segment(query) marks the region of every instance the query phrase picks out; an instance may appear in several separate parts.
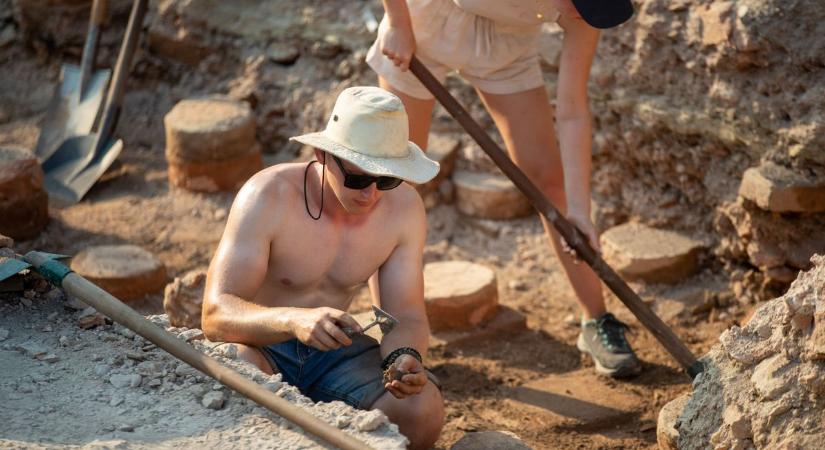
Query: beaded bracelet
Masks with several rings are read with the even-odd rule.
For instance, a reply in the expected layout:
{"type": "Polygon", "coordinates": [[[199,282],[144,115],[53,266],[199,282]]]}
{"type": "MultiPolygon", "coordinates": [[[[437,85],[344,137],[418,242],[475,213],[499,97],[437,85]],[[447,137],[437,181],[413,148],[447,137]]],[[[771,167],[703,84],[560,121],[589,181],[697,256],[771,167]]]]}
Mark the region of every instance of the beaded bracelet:
{"type": "Polygon", "coordinates": [[[394,350],[389,354],[384,359],[381,365],[382,371],[386,371],[395,361],[399,357],[403,354],[407,354],[411,355],[417,359],[418,361],[423,363],[421,354],[415,349],[411,347],[401,347],[394,350]]]}

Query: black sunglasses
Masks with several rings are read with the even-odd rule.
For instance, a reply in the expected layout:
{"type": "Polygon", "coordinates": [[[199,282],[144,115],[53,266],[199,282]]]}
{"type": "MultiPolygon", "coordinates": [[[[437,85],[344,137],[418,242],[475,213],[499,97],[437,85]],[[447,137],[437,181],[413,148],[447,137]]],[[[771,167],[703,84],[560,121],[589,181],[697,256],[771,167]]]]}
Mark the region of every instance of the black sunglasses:
{"type": "Polygon", "coordinates": [[[375,182],[377,190],[390,190],[399,186],[403,180],[394,177],[384,176],[376,176],[361,174],[354,174],[347,171],[338,157],[333,156],[333,158],[344,175],[344,186],[350,189],[359,190],[365,189],[375,182]]]}

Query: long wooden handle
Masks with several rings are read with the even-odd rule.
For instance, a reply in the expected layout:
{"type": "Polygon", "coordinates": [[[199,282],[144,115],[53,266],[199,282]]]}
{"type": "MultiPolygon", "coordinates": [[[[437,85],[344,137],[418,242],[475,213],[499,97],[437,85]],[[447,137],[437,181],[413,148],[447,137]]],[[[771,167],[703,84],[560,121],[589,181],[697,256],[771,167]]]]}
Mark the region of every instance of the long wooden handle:
{"type": "Polygon", "coordinates": [[[370,447],[286,401],[268,390],[172,335],[142,316],[110,294],[81,276],[72,272],[61,263],[47,258],[41,253],[31,252],[23,258],[53,282],[62,279],[62,287],[69,293],[75,296],[117,322],[133,331],[179,359],[268,409],[294,423],[309,432],[337,447],[349,450],[366,450],[370,447]]]}
{"type": "Polygon", "coordinates": [[[687,347],[672,331],[609,266],[589,244],[582,233],[559,213],[557,209],[511,160],[446,89],[414,55],[410,62],[409,69],[480,146],[517,188],[524,193],[538,211],[551,222],[555,229],[576,252],[579,258],[591,266],[594,271],[639,320],[656,338],[678,363],[682,365],[690,376],[694,377],[703,369],[702,365],[687,347]]]}
{"type": "Polygon", "coordinates": [[[81,71],[80,85],[78,88],[79,95],[82,100],[85,93],[88,82],[96,60],[100,34],[100,30],[107,13],[107,0],[93,0],[89,25],[81,59],[80,67],[81,71]]]}

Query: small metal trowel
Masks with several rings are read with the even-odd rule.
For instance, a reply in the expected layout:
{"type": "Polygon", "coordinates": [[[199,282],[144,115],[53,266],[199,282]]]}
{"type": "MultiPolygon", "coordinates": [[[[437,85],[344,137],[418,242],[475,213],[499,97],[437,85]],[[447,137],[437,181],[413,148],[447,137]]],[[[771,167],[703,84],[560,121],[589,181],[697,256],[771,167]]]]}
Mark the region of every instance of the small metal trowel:
{"type": "MultiPolygon", "coordinates": [[[[383,335],[389,334],[400,322],[391,315],[380,308],[373,305],[372,307],[375,318],[372,322],[362,327],[362,334],[372,327],[378,325],[383,335]]],[[[347,336],[351,338],[358,333],[350,327],[342,327],[342,329],[347,336]]]]}

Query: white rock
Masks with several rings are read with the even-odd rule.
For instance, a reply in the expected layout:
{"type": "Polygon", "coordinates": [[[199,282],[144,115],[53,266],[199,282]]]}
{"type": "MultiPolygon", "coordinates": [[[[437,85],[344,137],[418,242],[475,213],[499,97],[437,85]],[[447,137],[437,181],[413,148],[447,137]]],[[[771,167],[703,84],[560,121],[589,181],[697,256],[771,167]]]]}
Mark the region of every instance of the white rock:
{"type": "Polygon", "coordinates": [[[388,419],[382,411],[375,409],[360,414],[356,419],[355,425],[358,430],[366,432],[369,431],[373,431],[383,424],[388,423],[388,419]]]}
{"type": "Polygon", "coordinates": [[[109,380],[112,385],[119,388],[131,387],[135,387],[139,386],[142,379],[141,375],[135,374],[114,374],[110,376],[109,380]]]}
{"type": "Polygon", "coordinates": [[[210,391],[203,396],[201,403],[204,407],[215,410],[222,409],[225,399],[223,391],[210,391]]]}
{"type": "Polygon", "coordinates": [[[9,335],[9,330],[4,328],[0,328],[0,342],[1,342],[7,339],[9,335]]]}

